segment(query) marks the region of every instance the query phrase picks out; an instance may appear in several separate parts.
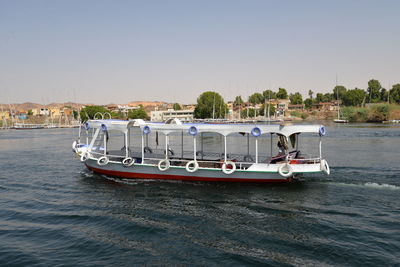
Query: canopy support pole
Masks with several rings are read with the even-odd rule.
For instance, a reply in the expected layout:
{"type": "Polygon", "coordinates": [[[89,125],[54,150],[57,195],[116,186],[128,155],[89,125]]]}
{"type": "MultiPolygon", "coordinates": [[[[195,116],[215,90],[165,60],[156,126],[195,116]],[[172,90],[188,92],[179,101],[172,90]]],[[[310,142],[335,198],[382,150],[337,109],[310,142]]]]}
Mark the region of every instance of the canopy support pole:
{"type": "Polygon", "coordinates": [[[224,162],[228,161],[227,160],[227,138],[228,137],[224,136],[224,162]]]}
{"type": "MultiPolygon", "coordinates": [[[[81,134],[82,126],[81,128],[82,124],[81,122],[79,125],[79,127],[78,140],[78,144],[80,144],[81,134]]],[[[7,125],[3,125],[3,129],[5,127],[7,127],[7,125]]]]}
{"type": "Polygon", "coordinates": [[[256,137],[255,144],[255,152],[256,154],[255,163],[258,164],[258,140],[256,137]]]}
{"type": "Polygon", "coordinates": [[[169,146],[168,142],[169,140],[168,139],[168,135],[165,135],[165,159],[169,160],[168,159],[168,152],[169,154],[168,148],[168,144],[169,146]]]}
{"type": "Polygon", "coordinates": [[[142,165],[144,162],[144,153],[145,155],[144,148],[144,139],[143,132],[142,130],[141,138],[141,142],[142,148],[141,146],[142,158],[142,165]]]}
{"type": "Polygon", "coordinates": [[[322,139],[320,136],[319,143],[319,158],[322,159],[322,139]]]}
{"type": "Polygon", "coordinates": [[[270,155],[272,159],[273,153],[272,155],[273,149],[272,150],[273,140],[273,135],[271,132],[270,137],[270,155]]]}
{"type": "Polygon", "coordinates": [[[197,137],[193,136],[193,141],[194,151],[193,154],[194,152],[193,156],[195,162],[196,160],[196,138],[197,137]]]}
{"type": "Polygon", "coordinates": [[[129,130],[128,131],[124,133],[125,137],[125,156],[127,159],[129,152],[129,142],[128,138],[129,130]]]}
{"type": "Polygon", "coordinates": [[[249,150],[249,143],[250,145],[249,141],[250,143],[249,138],[249,133],[247,133],[247,155],[250,155],[249,150]]]}
{"type": "Polygon", "coordinates": [[[103,155],[106,156],[107,154],[107,136],[106,132],[103,132],[104,147],[104,151],[103,155]]]}
{"type": "Polygon", "coordinates": [[[203,161],[204,157],[203,142],[203,131],[201,134],[201,158],[203,161]]]}
{"type": "Polygon", "coordinates": [[[183,159],[183,155],[184,151],[183,142],[184,141],[183,130],[181,133],[181,159],[183,159]]]}

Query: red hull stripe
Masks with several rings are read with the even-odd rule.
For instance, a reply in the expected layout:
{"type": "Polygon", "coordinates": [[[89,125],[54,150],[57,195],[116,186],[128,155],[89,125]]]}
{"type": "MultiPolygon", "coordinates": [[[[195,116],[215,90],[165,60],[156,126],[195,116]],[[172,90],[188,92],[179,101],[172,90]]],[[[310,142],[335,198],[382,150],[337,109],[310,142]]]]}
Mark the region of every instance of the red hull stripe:
{"type": "Polygon", "coordinates": [[[216,178],[208,177],[186,176],[179,175],[161,174],[149,174],[143,173],[123,172],[111,170],[107,170],[96,168],[87,165],[87,168],[97,173],[118,177],[124,178],[141,179],[151,179],[174,180],[198,181],[226,182],[245,182],[268,183],[283,183],[290,182],[292,179],[250,179],[252,178],[247,179],[239,178],[216,178]]]}

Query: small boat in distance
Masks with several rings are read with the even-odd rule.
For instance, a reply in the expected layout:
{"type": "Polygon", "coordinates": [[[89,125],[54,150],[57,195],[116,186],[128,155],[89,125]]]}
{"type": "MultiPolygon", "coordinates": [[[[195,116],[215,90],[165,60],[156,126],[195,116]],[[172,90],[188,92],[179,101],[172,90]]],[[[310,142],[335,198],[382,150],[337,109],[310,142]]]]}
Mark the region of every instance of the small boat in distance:
{"type": "Polygon", "coordinates": [[[350,122],[346,119],[341,118],[340,113],[340,108],[339,97],[338,95],[337,102],[337,119],[332,120],[336,123],[347,123],[350,122]]]}
{"type": "Polygon", "coordinates": [[[58,126],[53,124],[37,124],[19,123],[15,123],[13,127],[10,128],[12,129],[21,130],[25,130],[42,129],[51,129],[58,128],[58,126]]]}
{"type": "Polygon", "coordinates": [[[337,118],[339,119],[334,119],[334,122],[337,123],[348,123],[349,121],[345,119],[341,119],[337,118]]]}
{"type": "Polygon", "coordinates": [[[79,135],[79,139],[73,143],[72,149],[89,170],[97,173],[121,178],[202,181],[229,182],[267,182],[274,183],[289,182],[302,176],[321,173],[330,174],[329,164],[322,156],[321,148],[322,137],[326,132],[325,127],[321,125],[265,125],[243,124],[207,124],[193,123],[183,124],[177,119],[172,120],[165,124],[148,122],[139,119],[127,121],[119,120],[103,120],[88,120],[79,135]],[[310,135],[317,137],[319,151],[318,155],[308,156],[299,150],[299,134],[306,138],[310,135]],[[278,154],[274,144],[278,140],[278,154]]]}
{"type": "Polygon", "coordinates": [[[13,127],[10,128],[18,130],[23,130],[40,129],[44,129],[45,127],[45,125],[43,124],[31,124],[19,123],[15,123],[13,127]]]}

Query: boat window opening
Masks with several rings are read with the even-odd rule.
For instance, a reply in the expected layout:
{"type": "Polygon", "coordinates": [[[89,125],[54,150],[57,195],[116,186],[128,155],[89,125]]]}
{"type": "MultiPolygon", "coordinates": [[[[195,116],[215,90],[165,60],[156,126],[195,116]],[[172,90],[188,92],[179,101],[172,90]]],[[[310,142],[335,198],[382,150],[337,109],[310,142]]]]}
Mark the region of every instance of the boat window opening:
{"type": "MultiPolygon", "coordinates": [[[[104,133],[101,131],[100,130],[96,138],[94,140],[95,134],[93,134],[93,138],[89,138],[89,146],[93,141],[92,151],[95,155],[99,155],[104,153],[104,133]]],[[[91,136],[91,133],[90,134],[91,136]]]]}

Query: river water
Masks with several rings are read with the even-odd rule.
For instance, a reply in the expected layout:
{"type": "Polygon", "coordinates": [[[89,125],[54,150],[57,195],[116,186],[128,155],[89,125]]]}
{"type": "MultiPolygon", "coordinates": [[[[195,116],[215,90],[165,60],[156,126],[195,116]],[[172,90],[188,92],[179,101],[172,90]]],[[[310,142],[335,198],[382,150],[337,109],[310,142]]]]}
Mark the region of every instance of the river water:
{"type": "Polygon", "coordinates": [[[323,153],[331,167],[331,176],[319,175],[303,182],[286,185],[267,185],[148,181],[125,181],[92,174],[72,155],[71,144],[77,133],[76,129],[29,130],[25,131],[5,130],[0,132],[0,266],[130,266],[134,265],[233,266],[254,265],[361,266],[400,266],[400,127],[376,125],[329,125],[323,144],[323,153]]]}

